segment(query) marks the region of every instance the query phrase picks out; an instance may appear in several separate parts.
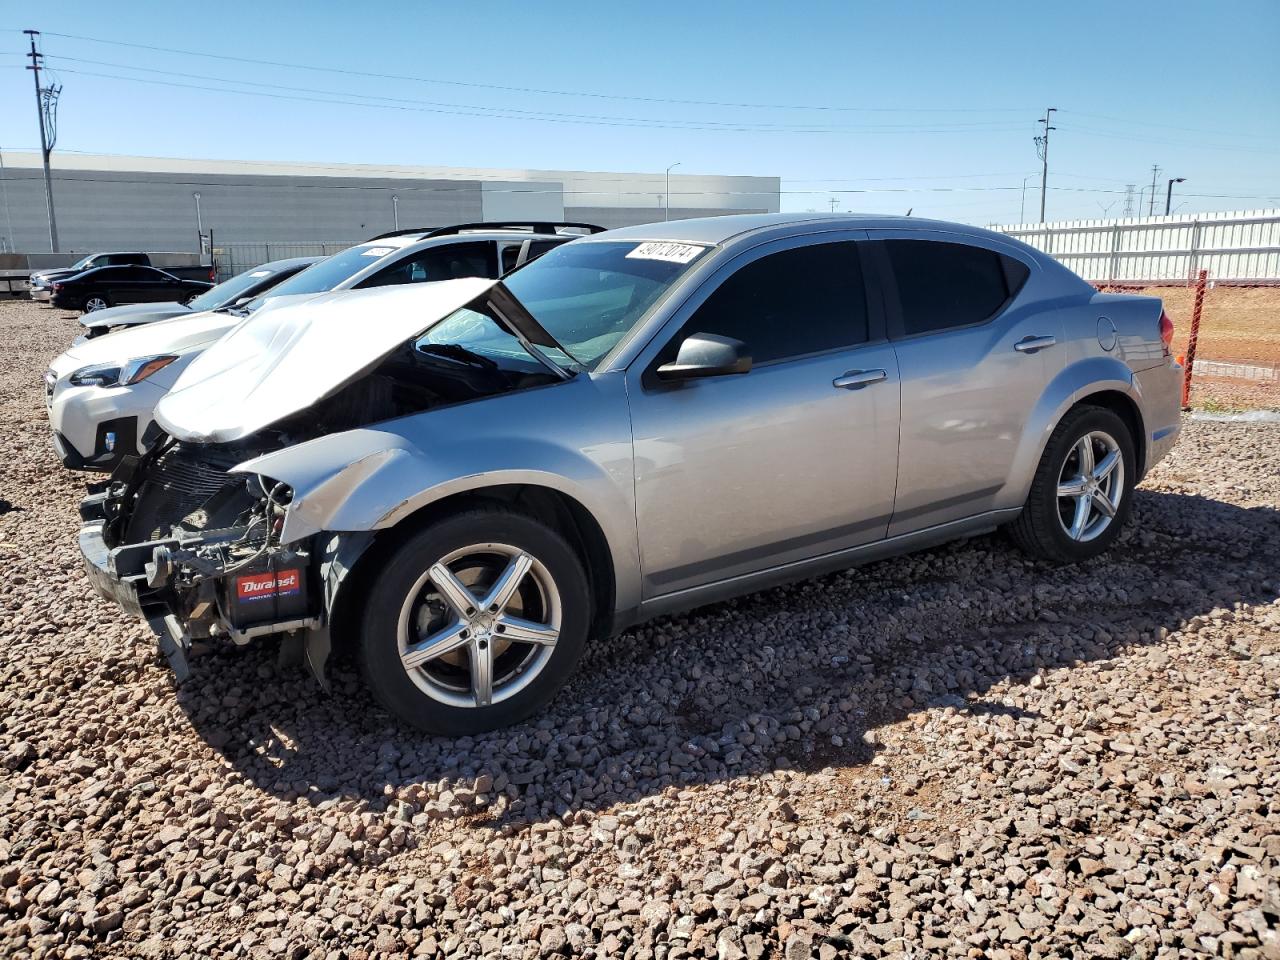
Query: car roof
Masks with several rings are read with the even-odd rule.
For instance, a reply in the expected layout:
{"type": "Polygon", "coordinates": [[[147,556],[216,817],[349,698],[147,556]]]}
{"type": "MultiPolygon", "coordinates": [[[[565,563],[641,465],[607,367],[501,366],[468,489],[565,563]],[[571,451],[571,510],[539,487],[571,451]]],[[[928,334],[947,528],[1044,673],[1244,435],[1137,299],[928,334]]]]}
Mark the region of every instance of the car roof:
{"type": "Polygon", "coordinates": [[[760,231],[791,227],[787,233],[803,233],[811,230],[842,228],[852,229],[895,228],[932,229],[978,236],[1001,236],[979,228],[951,222],[912,217],[877,214],[774,213],[770,214],[738,214],[668,221],[617,228],[589,237],[589,241],[629,240],[679,241],[710,244],[722,244],[739,237],[760,231]]]}

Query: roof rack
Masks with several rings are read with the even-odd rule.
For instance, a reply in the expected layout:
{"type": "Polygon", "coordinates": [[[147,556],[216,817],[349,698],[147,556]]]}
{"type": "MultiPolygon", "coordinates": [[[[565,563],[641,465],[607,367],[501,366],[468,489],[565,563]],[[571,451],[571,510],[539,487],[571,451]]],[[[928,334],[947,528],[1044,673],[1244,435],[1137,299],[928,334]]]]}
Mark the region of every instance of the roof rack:
{"type": "Polygon", "coordinates": [[[381,234],[371,238],[368,242],[394,237],[420,233],[424,235],[423,239],[456,234],[466,231],[510,229],[518,229],[527,230],[535,234],[556,235],[559,229],[564,228],[584,229],[589,234],[604,232],[605,228],[598,225],[580,222],[532,221],[506,222],[472,222],[443,227],[420,227],[399,229],[381,234]]]}

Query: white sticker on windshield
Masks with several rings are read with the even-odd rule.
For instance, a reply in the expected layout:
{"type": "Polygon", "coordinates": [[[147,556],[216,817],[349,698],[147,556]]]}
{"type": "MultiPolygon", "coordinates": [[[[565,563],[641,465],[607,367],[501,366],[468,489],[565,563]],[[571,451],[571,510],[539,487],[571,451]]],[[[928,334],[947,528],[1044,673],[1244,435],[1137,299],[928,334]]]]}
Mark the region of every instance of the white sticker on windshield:
{"type": "Polygon", "coordinates": [[[393,247],[373,247],[366,250],[362,255],[368,257],[382,257],[392,252],[397,248],[393,247]]]}
{"type": "Polygon", "coordinates": [[[262,270],[260,271],[251,272],[249,275],[252,278],[258,278],[268,276],[271,271],[262,270]]]}
{"type": "Polygon", "coordinates": [[[627,254],[625,258],[657,260],[681,264],[688,264],[700,254],[705,248],[694,245],[672,242],[643,242],[627,254]]]}

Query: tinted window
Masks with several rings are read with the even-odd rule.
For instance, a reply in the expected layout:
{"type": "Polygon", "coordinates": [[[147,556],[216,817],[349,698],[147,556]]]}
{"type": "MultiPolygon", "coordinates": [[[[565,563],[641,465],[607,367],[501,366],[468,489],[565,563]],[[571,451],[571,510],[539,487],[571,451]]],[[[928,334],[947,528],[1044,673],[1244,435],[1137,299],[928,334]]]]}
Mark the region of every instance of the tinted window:
{"type": "Polygon", "coordinates": [[[808,246],[768,255],[744,266],[722,283],[688,321],[668,349],[673,356],[683,338],[691,333],[712,333],[743,340],[756,364],[864,343],[869,339],[865,289],[857,249],[852,241],[808,246]]]}
{"type": "Polygon", "coordinates": [[[964,244],[924,240],[886,240],[884,244],[894,273],[901,310],[904,336],[981,323],[993,317],[1026,280],[1029,269],[1018,261],[989,250],[964,244]]]}
{"type": "Polygon", "coordinates": [[[77,279],[95,282],[120,282],[131,278],[130,267],[103,267],[93,268],[80,275],[77,279]]]}
{"type": "Polygon", "coordinates": [[[117,254],[109,255],[103,262],[113,265],[132,264],[145,264],[149,263],[149,258],[144,254],[117,254]]]}
{"type": "Polygon", "coordinates": [[[492,277],[494,272],[493,259],[496,250],[490,241],[435,246],[408,256],[380,271],[358,286],[362,288],[473,277],[492,277]]]}

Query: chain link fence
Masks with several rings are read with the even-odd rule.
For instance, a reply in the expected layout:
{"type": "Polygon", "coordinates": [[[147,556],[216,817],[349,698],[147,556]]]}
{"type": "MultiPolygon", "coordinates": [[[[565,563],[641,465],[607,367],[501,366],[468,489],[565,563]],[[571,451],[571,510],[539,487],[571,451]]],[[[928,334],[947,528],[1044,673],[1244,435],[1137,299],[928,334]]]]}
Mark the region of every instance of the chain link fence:
{"type": "Polygon", "coordinates": [[[220,243],[213,248],[214,261],[217,267],[217,276],[220,281],[267,262],[298,257],[331,256],[361,241],[354,240],[336,240],[332,241],[305,241],[287,242],[273,241],[220,243]]]}

